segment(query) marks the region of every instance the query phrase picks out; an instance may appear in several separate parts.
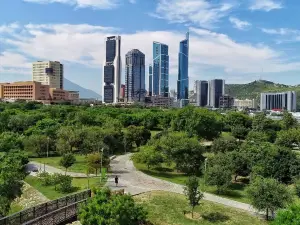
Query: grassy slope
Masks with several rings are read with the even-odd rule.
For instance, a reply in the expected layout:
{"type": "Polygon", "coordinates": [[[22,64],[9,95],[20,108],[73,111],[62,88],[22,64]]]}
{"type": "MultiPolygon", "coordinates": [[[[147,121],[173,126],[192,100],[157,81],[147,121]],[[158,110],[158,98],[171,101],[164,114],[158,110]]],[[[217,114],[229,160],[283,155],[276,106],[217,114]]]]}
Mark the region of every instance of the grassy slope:
{"type": "MultiPolygon", "coordinates": [[[[148,170],[147,166],[144,164],[136,163],[134,162],[135,167],[139,170],[151,176],[175,183],[184,185],[187,178],[187,176],[181,173],[174,172],[172,169],[164,167],[163,169],[155,170],[157,169],[152,169],[148,170]]],[[[236,183],[233,183],[227,193],[221,196],[245,203],[249,203],[249,200],[246,195],[245,190],[245,185],[236,183]]],[[[216,192],[217,188],[214,186],[205,185],[204,177],[200,177],[200,189],[203,191],[208,192],[213,194],[217,194],[216,192]]]]}
{"type": "MultiPolygon", "coordinates": [[[[263,92],[279,92],[292,90],[293,91],[297,91],[298,95],[300,94],[300,86],[291,86],[280,84],[275,84],[271,82],[265,81],[257,81],[246,84],[229,84],[225,86],[225,90],[226,94],[228,94],[234,97],[242,99],[251,98],[249,99],[255,98],[259,103],[260,99],[260,93],[263,92]]],[[[297,108],[300,108],[300,98],[297,98],[297,108]]]]}
{"type": "MultiPolygon", "coordinates": [[[[68,195],[67,194],[56,192],[54,186],[43,186],[37,177],[31,176],[27,176],[25,180],[28,183],[32,186],[39,191],[49,199],[54,199],[62,197],[66,195],[68,195]]],[[[77,187],[77,191],[83,190],[88,188],[88,182],[87,178],[73,178],[73,179],[72,183],[74,187],[77,187]]],[[[104,185],[105,181],[101,182],[99,177],[95,178],[90,178],[90,188],[95,187],[100,187],[104,185]]]]}
{"type": "Polygon", "coordinates": [[[196,207],[195,210],[201,217],[197,220],[194,220],[186,218],[183,213],[184,210],[191,210],[187,203],[185,196],[177,194],[165,192],[152,192],[150,193],[146,193],[141,195],[135,196],[136,201],[144,205],[149,213],[149,220],[155,225],[195,225],[199,224],[204,225],[260,225],[266,225],[267,223],[260,219],[250,215],[246,212],[223,206],[219,204],[212,203],[207,201],[201,201],[201,205],[196,207]]]}

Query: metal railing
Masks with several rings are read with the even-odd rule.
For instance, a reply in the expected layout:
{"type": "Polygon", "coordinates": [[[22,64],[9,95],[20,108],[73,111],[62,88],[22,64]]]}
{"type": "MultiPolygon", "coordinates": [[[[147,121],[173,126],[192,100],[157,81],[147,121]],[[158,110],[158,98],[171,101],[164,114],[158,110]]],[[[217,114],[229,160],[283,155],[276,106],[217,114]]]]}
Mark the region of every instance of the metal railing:
{"type": "MultiPolygon", "coordinates": [[[[59,209],[69,207],[67,206],[75,205],[79,202],[81,202],[91,197],[91,190],[88,190],[80,192],[70,195],[51,201],[32,207],[6,217],[0,219],[0,225],[20,225],[41,217],[52,212],[58,211],[59,209]]],[[[43,224],[45,223],[40,223],[43,224]]]]}

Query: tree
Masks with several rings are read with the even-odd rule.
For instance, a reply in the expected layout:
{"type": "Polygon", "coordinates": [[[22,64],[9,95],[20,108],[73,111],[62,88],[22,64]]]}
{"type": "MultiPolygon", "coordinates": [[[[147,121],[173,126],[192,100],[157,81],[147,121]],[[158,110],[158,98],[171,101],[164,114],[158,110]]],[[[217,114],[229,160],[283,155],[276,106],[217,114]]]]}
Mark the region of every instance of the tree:
{"type": "Polygon", "coordinates": [[[250,128],[251,126],[251,122],[252,122],[250,117],[244,113],[240,112],[231,112],[227,114],[225,118],[225,124],[232,128],[235,127],[241,127],[250,128]]]}
{"type": "Polygon", "coordinates": [[[248,155],[246,152],[237,150],[238,151],[233,151],[228,153],[229,159],[228,163],[232,169],[233,173],[235,174],[234,179],[236,182],[238,176],[244,176],[244,177],[249,175],[251,171],[250,168],[250,162],[248,156],[248,155]]]}
{"type": "Polygon", "coordinates": [[[49,151],[49,141],[48,137],[44,135],[40,135],[36,134],[37,135],[32,135],[24,139],[24,149],[25,151],[33,153],[40,157],[42,156],[46,156],[47,150],[48,149],[49,151]]]}
{"type": "Polygon", "coordinates": [[[57,149],[62,153],[71,153],[74,147],[79,148],[80,148],[84,139],[84,133],[81,131],[83,130],[75,127],[67,126],[65,127],[61,127],[58,131],[57,136],[59,137],[57,143],[57,149]]]}
{"type": "Polygon", "coordinates": [[[211,145],[211,150],[215,153],[216,153],[223,152],[221,153],[230,152],[236,150],[239,148],[239,144],[236,140],[236,139],[232,137],[228,138],[221,137],[214,140],[212,146],[211,145]]]}
{"type": "Polygon", "coordinates": [[[274,220],[271,224],[272,225],[299,225],[300,223],[300,204],[293,204],[286,209],[279,210],[276,214],[276,216],[274,220]]]}
{"type": "Polygon", "coordinates": [[[75,156],[71,153],[67,153],[63,155],[59,163],[60,163],[61,166],[65,168],[65,176],[67,172],[67,169],[73,165],[76,161],[76,160],[75,156]]]}
{"type": "Polygon", "coordinates": [[[266,178],[256,177],[250,184],[247,188],[246,191],[250,200],[252,205],[259,211],[266,211],[266,218],[268,221],[269,215],[270,210],[272,214],[278,209],[283,208],[292,201],[292,195],[287,187],[276,180],[271,178],[266,178]]]}
{"type": "Polygon", "coordinates": [[[164,162],[164,158],[163,153],[155,149],[155,146],[146,146],[148,145],[140,147],[140,148],[139,152],[134,154],[132,157],[133,160],[138,163],[143,163],[147,165],[148,169],[159,166],[160,164],[164,162]]]}
{"type": "Polygon", "coordinates": [[[295,179],[294,182],[296,195],[300,198],[300,179],[298,178],[299,179],[295,179]]]}
{"type": "Polygon", "coordinates": [[[298,122],[296,118],[294,118],[292,114],[287,111],[284,111],[282,121],[281,120],[282,124],[282,128],[285,130],[286,130],[297,127],[298,126],[298,122]]]}
{"type": "Polygon", "coordinates": [[[212,157],[208,158],[208,166],[206,174],[206,179],[208,184],[217,186],[217,193],[220,194],[225,192],[230,185],[231,184],[232,176],[232,172],[231,165],[228,163],[229,161],[228,155],[221,153],[218,154],[212,157]]]}
{"type": "Polygon", "coordinates": [[[192,208],[192,217],[193,219],[193,214],[195,206],[199,205],[200,200],[204,197],[203,192],[202,194],[199,190],[199,180],[196,176],[192,176],[191,178],[190,176],[186,182],[186,186],[184,188],[184,193],[186,196],[188,200],[190,205],[192,208]]]}
{"type": "Polygon", "coordinates": [[[89,127],[85,129],[85,137],[83,143],[83,147],[82,152],[86,154],[99,151],[104,147],[104,135],[105,137],[104,131],[102,128],[96,127],[89,127]]]}
{"type": "Polygon", "coordinates": [[[269,141],[269,137],[268,136],[265,132],[259,131],[255,131],[251,130],[248,134],[246,138],[246,141],[249,142],[267,142],[269,141]]]}
{"type": "Polygon", "coordinates": [[[249,131],[248,129],[242,126],[236,126],[231,129],[232,135],[236,138],[240,140],[243,139],[245,139],[249,131]]]}
{"type": "Polygon", "coordinates": [[[96,172],[96,177],[98,173],[98,169],[102,168],[101,167],[101,154],[103,154],[102,157],[102,166],[106,166],[109,165],[109,159],[106,155],[102,153],[96,152],[97,153],[88,154],[87,157],[87,161],[88,167],[93,168],[96,172]]]}
{"type": "Polygon", "coordinates": [[[146,221],[147,217],[147,213],[144,208],[140,205],[135,204],[134,200],[131,195],[112,195],[109,190],[105,189],[101,189],[96,191],[94,196],[86,205],[82,206],[79,215],[82,225],[119,225],[137,225],[142,224],[146,221]]]}
{"type": "Polygon", "coordinates": [[[0,134],[0,152],[9,152],[10,150],[17,149],[22,149],[23,147],[22,138],[19,134],[11,132],[4,132],[0,134]]]}
{"type": "Polygon", "coordinates": [[[292,128],[293,129],[284,130],[280,131],[277,133],[276,144],[282,146],[292,148],[295,146],[300,147],[300,129],[292,128]]]}
{"type": "Polygon", "coordinates": [[[135,143],[137,147],[138,147],[147,143],[147,142],[151,137],[151,132],[143,127],[130,126],[127,128],[127,132],[125,134],[126,141],[127,140],[135,143]]]}

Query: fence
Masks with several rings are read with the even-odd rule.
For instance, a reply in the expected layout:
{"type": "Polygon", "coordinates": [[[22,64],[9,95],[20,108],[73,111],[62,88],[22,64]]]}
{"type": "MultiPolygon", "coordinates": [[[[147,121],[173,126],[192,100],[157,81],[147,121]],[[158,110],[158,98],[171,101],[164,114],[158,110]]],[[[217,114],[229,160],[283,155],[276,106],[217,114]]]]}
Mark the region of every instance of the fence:
{"type": "MultiPolygon", "coordinates": [[[[34,220],[49,214],[50,214],[60,210],[58,209],[64,209],[66,213],[70,211],[67,211],[73,208],[71,207],[77,207],[80,202],[86,202],[84,201],[90,197],[91,197],[91,190],[85,190],[87,191],[80,192],[70,195],[42,204],[36,206],[31,208],[29,208],[4,218],[0,219],[0,225],[18,225],[25,224],[30,221],[34,220]]],[[[48,224],[46,223],[35,223],[38,224],[48,224]]]]}

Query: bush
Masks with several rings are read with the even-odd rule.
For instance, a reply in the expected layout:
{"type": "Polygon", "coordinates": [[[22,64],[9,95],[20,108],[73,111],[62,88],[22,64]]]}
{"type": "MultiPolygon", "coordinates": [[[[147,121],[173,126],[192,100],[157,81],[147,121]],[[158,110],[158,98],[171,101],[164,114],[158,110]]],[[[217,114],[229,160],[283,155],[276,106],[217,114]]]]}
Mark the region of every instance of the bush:
{"type": "Polygon", "coordinates": [[[41,174],[40,172],[38,176],[41,181],[42,185],[44,186],[48,186],[53,185],[53,179],[52,175],[46,172],[42,172],[41,174]]]}
{"type": "Polygon", "coordinates": [[[74,187],[72,185],[72,177],[67,175],[61,175],[59,179],[57,180],[59,180],[59,184],[57,186],[57,190],[62,193],[69,193],[73,191],[74,189],[74,187]]]}

